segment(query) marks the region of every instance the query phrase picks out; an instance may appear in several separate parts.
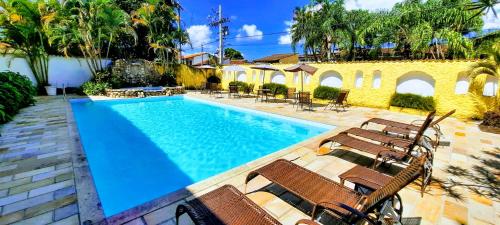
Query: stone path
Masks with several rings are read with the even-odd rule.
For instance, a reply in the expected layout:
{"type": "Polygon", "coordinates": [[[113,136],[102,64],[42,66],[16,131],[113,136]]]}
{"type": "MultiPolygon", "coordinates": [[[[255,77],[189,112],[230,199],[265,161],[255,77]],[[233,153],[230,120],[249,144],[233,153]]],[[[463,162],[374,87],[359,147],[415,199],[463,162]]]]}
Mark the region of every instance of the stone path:
{"type": "Polygon", "coordinates": [[[79,224],[78,208],[72,163],[72,151],[73,139],[69,136],[66,117],[66,104],[61,98],[39,98],[35,106],[23,109],[15,119],[1,128],[0,151],[0,224],[79,224]]]}
{"type": "MultiPolygon", "coordinates": [[[[83,200],[77,201],[72,155],[76,150],[77,139],[69,129],[67,114],[67,103],[60,98],[39,97],[37,105],[24,109],[14,120],[1,128],[0,145],[0,224],[79,224],[81,215],[77,212],[87,210],[82,208],[83,200]]],[[[417,187],[413,185],[401,191],[404,204],[404,218],[424,224],[496,224],[500,219],[500,202],[498,198],[498,179],[500,160],[500,135],[482,132],[474,122],[465,122],[451,118],[442,122],[442,129],[452,144],[448,147],[440,147],[436,153],[434,176],[435,181],[422,199],[417,187]]],[[[375,109],[352,107],[346,112],[335,112],[319,110],[313,112],[297,111],[286,103],[255,103],[253,99],[216,99],[203,95],[192,93],[188,95],[198,98],[336,125],[339,128],[324,135],[290,147],[212,178],[190,186],[184,192],[176,193],[175,197],[160,200],[150,204],[147,211],[135,210],[125,213],[119,218],[115,218],[114,222],[132,224],[176,224],[173,218],[176,205],[226,184],[231,184],[243,190],[244,179],[248,172],[277,158],[294,159],[294,162],[338,182],[338,175],[357,164],[366,165],[371,164],[371,157],[358,152],[338,150],[327,156],[317,156],[314,152],[320,139],[325,136],[334,134],[348,127],[359,126],[366,118],[381,117],[403,121],[410,121],[421,117],[375,109]]],[[[307,218],[307,207],[303,201],[272,185],[264,179],[257,178],[250,183],[249,190],[254,192],[247,195],[284,224],[294,224],[298,219],[307,218]]],[[[183,216],[180,224],[190,224],[189,220],[183,216]]]]}

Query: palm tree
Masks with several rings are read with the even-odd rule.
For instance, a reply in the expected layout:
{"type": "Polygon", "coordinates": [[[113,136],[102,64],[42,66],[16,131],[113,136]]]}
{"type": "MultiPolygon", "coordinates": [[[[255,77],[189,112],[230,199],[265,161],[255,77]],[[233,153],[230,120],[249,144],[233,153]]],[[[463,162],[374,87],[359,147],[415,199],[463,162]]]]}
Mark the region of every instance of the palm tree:
{"type": "Polygon", "coordinates": [[[51,5],[52,1],[48,2],[41,0],[34,1],[26,0],[0,0],[0,45],[5,46],[20,51],[27,62],[37,82],[39,91],[43,94],[43,87],[48,86],[48,69],[49,63],[47,38],[45,34],[43,24],[46,16],[50,14],[51,5]]]}
{"type": "MultiPolygon", "coordinates": [[[[500,78],[500,45],[497,41],[491,48],[487,49],[485,53],[488,53],[488,59],[473,64],[469,69],[467,73],[472,79],[480,75],[487,75],[496,77],[497,79],[500,78]]],[[[494,101],[494,108],[496,111],[500,111],[500,104],[498,94],[494,101]]]]}
{"type": "Polygon", "coordinates": [[[472,18],[477,17],[482,14],[486,14],[491,11],[495,16],[496,17],[497,17],[497,13],[494,7],[498,4],[500,3],[500,1],[496,0],[476,0],[476,1],[469,4],[468,5],[469,10],[476,11],[478,12],[474,14],[472,18]]]}

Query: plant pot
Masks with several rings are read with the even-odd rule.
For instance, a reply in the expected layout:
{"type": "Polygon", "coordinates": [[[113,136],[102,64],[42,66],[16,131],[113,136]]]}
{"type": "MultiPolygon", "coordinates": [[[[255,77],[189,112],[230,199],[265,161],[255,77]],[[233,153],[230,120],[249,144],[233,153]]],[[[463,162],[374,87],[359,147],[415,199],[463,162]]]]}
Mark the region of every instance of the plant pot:
{"type": "Polygon", "coordinates": [[[53,86],[45,86],[46,91],[48,96],[56,96],[57,94],[57,88],[53,86]]]}

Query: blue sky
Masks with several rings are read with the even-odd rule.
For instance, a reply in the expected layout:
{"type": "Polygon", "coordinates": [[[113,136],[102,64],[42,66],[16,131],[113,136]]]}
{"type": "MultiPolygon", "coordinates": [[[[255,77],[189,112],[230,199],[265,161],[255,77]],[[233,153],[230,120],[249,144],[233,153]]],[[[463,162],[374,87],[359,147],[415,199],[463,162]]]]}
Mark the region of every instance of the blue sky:
{"type": "MultiPolygon", "coordinates": [[[[214,53],[218,46],[217,40],[218,30],[208,26],[208,16],[221,4],[223,8],[223,15],[231,20],[228,24],[230,33],[226,41],[225,47],[232,47],[242,52],[246,59],[250,60],[277,53],[291,53],[292,49],[290,44],[289,33],[289,28],[291,24],[294,8],[308,4],[311,0],[179,0],[184,9],[182,13],[182,19],[185,27],[189,34],[194,49],[187,46],[183,48],[184,52],[189,53],[197,52],[201,51],[201,45],[204,44],[204,51],[214,53]]],[[[371,10],[391,8],[396,3],[402,0],[346,0],[346,9],[359,9],[359,8],[371,10]]],[[[500,28],[500,19],[490,15],[484,16],[485,24],[485,29],[500,28]]],[[[500,4],[497,8],[497,12],[500,12],[500,4]]],[[[296,50],[301,53],[300,47],[296,50]]]]}

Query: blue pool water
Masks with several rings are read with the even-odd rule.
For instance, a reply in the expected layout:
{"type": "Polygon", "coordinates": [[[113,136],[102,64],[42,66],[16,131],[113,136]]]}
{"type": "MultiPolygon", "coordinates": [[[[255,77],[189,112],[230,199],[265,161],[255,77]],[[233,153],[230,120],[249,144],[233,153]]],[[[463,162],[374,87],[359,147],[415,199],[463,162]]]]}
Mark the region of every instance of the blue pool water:
{"type": "Polygon", "coordinates": [[[185,187],[189,185],[292,145],[333,128],[330,126],[302,121],[254,111],[210,103],[182,96],[154,98],[104,101],[76,100],[71,102],[81,139],[104,211],[106,216],[111,216],[128,209],[185,187]]]}

